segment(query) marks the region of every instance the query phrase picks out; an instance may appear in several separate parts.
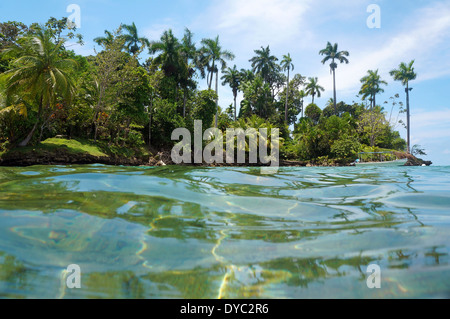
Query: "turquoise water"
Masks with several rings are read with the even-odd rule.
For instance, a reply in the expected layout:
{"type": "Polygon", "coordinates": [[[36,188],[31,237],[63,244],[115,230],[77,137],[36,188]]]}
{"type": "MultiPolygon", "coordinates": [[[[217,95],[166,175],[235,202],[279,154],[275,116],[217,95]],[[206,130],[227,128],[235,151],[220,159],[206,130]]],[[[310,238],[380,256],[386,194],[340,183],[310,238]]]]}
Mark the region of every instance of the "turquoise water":
{"type": "Polygon", "coordinates": [[[56,166],[17,168],[0,168],[0,297],[5,298],[437,298],[450,298],[450,167],[412,167],[282,168],[277,175],[267,176],[252,168],[130,168],[93,165],[89,166],[56,166]],[[68,273],[64,270],[73,263],[81,267],[81,289],[69,289],[66,285],[68,273]],[[381,268],[381,289],[367,288],[367,267],[373,263],[381,268]]]}

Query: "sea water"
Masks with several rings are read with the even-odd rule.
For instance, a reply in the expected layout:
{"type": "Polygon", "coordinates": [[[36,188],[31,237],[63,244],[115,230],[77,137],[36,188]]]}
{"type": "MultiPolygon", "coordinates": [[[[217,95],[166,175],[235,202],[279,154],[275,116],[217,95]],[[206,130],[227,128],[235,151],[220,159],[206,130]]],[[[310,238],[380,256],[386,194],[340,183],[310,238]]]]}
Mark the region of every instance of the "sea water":
{"type": "Polygon", "coordinates": [[[23,168],[0,168],[0,297],[5,298],[437,298],[450,298],[450,167],[397,167],[281,168],[276,175],[262,175],[258,168],[120,167],[90,165],[86,166],[39,166],[23,168]],[[69,285],[69,265],[79,265],[80,289],[69,285]],[[370,284],[373,265],[379,268],[379,289],[370,284]]]}

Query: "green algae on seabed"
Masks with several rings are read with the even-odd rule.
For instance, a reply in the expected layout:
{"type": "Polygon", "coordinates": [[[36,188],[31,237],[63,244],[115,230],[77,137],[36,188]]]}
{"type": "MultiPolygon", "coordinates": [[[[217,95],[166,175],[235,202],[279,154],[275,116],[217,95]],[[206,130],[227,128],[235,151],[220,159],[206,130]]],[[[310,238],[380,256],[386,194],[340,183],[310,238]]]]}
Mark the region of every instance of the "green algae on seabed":
{"type": "Polygon", "coordinates": [[[450,200],[450,167],[410,168],[405,167],[281,168],[277,175],[270,176],[260,175],[258,168],[115,167],[90,165],[86,166],[40,166],[24,168],[0,168],[0,297],[11,298],[448,298],[450,294],[450,217],[448,207],[450,200]],[[66,289],[64,269],[71,264],[79,264],[82,270],[82,289],[66,289]],[[367,289],[367,268],[371,263],[380,265],[382,272],[382,289],[367,289]]]}

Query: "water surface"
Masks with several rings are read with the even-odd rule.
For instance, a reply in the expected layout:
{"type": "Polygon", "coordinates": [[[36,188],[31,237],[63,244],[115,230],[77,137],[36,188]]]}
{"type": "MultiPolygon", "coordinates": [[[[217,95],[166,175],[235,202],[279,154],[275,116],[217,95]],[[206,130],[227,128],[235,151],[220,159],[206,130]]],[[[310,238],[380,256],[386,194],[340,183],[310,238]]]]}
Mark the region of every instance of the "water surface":
{"type": "Polygon", "coordinates": [[[277,175],[261,175],[257,168],[188,168],[184,167],[136,168],[93,165],[89,166],[40,166],[24,168],[0,168],[0,297],[5,298],[450,298],[450,167],[425,167],[282,168],[277,175]],[[82,289],[66,288],[66,267],[77,263],[82,269],[82,289]],[[382,289],[368,289],[366,268],[372,264],[380,265],[382,289]]]}

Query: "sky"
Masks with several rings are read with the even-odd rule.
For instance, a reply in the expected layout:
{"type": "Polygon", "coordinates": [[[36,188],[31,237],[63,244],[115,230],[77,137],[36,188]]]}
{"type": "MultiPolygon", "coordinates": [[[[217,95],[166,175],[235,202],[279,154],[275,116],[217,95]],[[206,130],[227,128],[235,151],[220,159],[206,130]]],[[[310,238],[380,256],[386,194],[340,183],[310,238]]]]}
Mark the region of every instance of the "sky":
{"type": "MultiPolygon", "coordinates": [[[[250,67],[249,59],[254,56],[254,50],[270,45],[271,52],[281,60],[284,54],[290,53],[295,67],[293,73],[308,77],[319,77],[319,82],[326,90],[315,102],[323,109],[333,94],[329,65],[323,65],[318,52],[325,47],[327,42],[338,43],[340,50],[350,51],[349,64],[339,64],[336,74],[337,99],[348,103],[359,102],[360,79],[370,70],[377,70],[388,84],[384,92],[376,98],[381,103],[398,93],[402,102],[406,100],[404,88],[389,75],[389,71],[398,67],[400,63],[415,60],[415,70],[419,77],[411,83],[411,131],[412,145],[419,144],[429,153],[424,158],[432,161],[436,165],[450,165],[450,0],[255,0],[130,0],[126,1],[112,0],[38,0],[0,1],[0,21],[19,21],[29,24],[35,22],[44,23],[52,16],[58,18],[70,16],[74,11],[66,11],[72,3],[79,7],[80,27],[77,31],[84,36],[85,46],[74,45],[69,47],[79,54],[86,55],[93,54],[95,46],[93,39],[104,34],[104,30],[114,30],[122,23],[130,24],[135,21],[141,36],[145,36],[151,41],[159,40],[164,30],[172,29],[177,37],[182,38],[185,26],[191,30],[198,46],[202,38],[212,38],[219,35],[222,47],[234,53],[236,57],[228,66],[237,65],[238,69],[250,67]],[[376,5],[379,11],[373,11],[372,5],[376,5]]],[[[223,108],[228,107],[233,101],[231,89],[225,86],[219,88],[220,104],[223,108]]],[[[400,125],[396,127],[405,138],[406,130],[400,125]]],[[[200,87],[206,88],[206,80],[198,79],[200,87]]],[[[392,118],[397,118],[399,108],[395,106],[392,118]]],[[[392,104],[383,104],[390,115],[392,104]]],[[[400,115],[400,119],[405,119],[405,115],[400,115]]]]}

